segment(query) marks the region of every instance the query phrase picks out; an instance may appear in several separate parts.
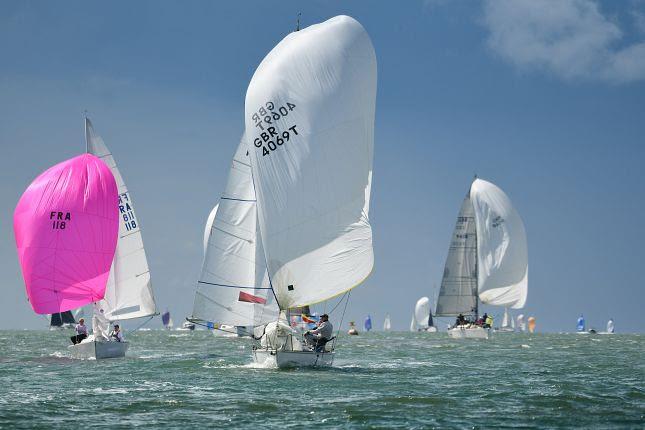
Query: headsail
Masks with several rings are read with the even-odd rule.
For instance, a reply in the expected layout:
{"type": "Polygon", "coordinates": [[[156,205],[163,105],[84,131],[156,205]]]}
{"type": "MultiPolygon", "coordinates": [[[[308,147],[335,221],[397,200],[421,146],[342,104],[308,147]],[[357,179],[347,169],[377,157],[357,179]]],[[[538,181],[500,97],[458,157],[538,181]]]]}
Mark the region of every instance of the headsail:
{"type": "Polygon", "coordinates": [[[121,320],[148,316],[156,314],[156,306],[151,285],[150,274],[140,229],[140,223],[134,211],[133,203],[129,192],[112,155],[100,136],[95,133],[91,122],[86,117],[85,124],[86,139],[88,152],[98,157],[108,165],[116,180],[118,188],[118,207],[120,220],[118,242],[104,300],[98,306],[103,309],[105,317],[110,320],[121,320]]]}
{"type": "Polygon", "coordinates": [[[435,316],[456,316],[460,314],[469,315],[475,314],[477,309],[477,252],[476,227],[474,211],[469,195],[464,199],[458,215],[447,257],[435,312],[435,316]]]}
{"type": "MultiPolygon", "coordinates": [[[[509,318],[508,309],[507,306],[504,310],[504,313],[501,327],[504,328],[508,328],[509,326],[509,318]]],[[[512,317],[511,320],[512,322],[512,317]]]]}
{"type": "Polygon", "coordinates": [[[84,154],[53,166],[35,179],[20,198],[14,213],[14,230],[18,255],[30,304],[37,314],[52,314],[74,309],[103,298],[117,240],[119,217],[117,205],[117,186],[113,175],[107,165],[92,154],[84,154]]]}
{"type": "Polygon", "coordinates": [[[361,283],[371,272],[373,265],[372,232],[368,216],[371,184],[376,86],[376,58],[370,39],[363,27],[354,19],[346,16],[339,16],[288,35],[266,56],[256,71],[247,91],[245,104],[246,134],[250,144],[251,161],[258,202],[258,217],[272,286],[282,310],[325,300],[342,293],[361,283]]]}
{"type": "Polygon", "coordinates": [[[580,315],[579,319],[578,317],[576,328],[578,332],[582,332],[585,331],[586,327],[585,320],[583,315],[580,315]]]}
{"type": "Polygon", "coordinates": [[[474,210],[477,230],[477,265],[479,299],[485,304],[511,307],[515,309],[522,308],[526,302],[528,278],[528,256],[526,235],[524,225],[519,215],[512,205],[509,198],[500,188],[489,182],[479,179],[475,179],[471,187],[470,196],[474,210]]]}
{"type": "Polygon", "coordinates": [[[204,260],[200,277],[198,282],[192,317],[209,323],[239,326],[253,326],[275,320],[279,313],[266,274],[265,258],[257,225],[256,197],[251,174],[247,144],[243,136],[239,144],[232,162],[227,184],[219,203],[211,212],[208,219],[204,260]]]}

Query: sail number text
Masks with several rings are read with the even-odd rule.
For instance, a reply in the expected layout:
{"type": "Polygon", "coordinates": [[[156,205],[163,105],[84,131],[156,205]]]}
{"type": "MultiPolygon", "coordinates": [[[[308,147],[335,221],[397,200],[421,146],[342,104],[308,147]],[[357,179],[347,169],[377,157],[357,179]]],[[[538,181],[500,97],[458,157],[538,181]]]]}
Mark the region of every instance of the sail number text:
{"type": "Polygon", "coordinates": [[[280,130],[277,121],[287,116],[297,106],[289,102],[282,106],[277,106],[272,102],[268,102],[252,115],[255,126],[259,128],[259,134],[254,140],[254,146],[257,148],[262,148],[262,155],[265,156],[276,150],[280,146],[287,142],[294,136],[298,135],[297,125],[294,124],[285,129],[280,130]]]}
{"type": "Polygon", "coordinates": [[[124,222],[124,227],[128,232],[133,230],[137,228],[137,223],[135,215],[130,202],[129,195],[127,192],[119,195],[119,212],[124,222]]]}
{"type": "Polygon", "coordinates": [[[52,221],[52,229],[64,230],[67,226],[67,222],[71,221],[71,216],[70,212],[50,211],[50,221],[52,221]]]}

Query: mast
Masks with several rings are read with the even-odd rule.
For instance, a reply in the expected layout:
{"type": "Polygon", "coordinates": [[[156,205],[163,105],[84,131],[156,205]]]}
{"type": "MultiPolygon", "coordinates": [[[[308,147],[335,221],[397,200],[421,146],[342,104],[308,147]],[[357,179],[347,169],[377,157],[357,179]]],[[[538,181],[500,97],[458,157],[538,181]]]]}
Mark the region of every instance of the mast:
{"type": "MultiPolygon", "coordinates": [[[[475,237],[475,277],[476,281],[475,298],[475,321],[479,320],[478,319],[479,313],[479,281],[478,250],[478,244],[477,225],[474,221],[475,237]]],[[[472,182],[468,194],[471,199],[472,182]]],[[[473,184],[477,178],[477,174],[475,174],[473,180],[473,184]]],[[[472,198],[469,203],[472,205],[472,198]]]]}

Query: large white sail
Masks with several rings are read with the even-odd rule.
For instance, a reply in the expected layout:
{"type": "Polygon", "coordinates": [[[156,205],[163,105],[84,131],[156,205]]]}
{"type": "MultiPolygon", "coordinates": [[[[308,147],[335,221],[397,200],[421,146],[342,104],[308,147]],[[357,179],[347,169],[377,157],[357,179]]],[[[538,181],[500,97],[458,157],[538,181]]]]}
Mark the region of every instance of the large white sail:
{"type": "Polygon", "coordinates": [[[456,316],[460,314],[469,315],[475,314],[477,309],[477,268],[476,229],[475,216],[469,194],[463,200],[452,236],[436,306],[435,316],[456,316]]]}
{"type": "Polygon", "coordinates": [[[86,141],[88,152],[100,158],[111,170],[118,186],[120,219],[118,241],[115,255],[109,277],[104,298],[98,306],[103,309],[105,317],[111,321],[143,317],[156,314],[156,306],[151,285],[150,273],[144,248],[140,228],[140,223],[135,213],[133,203],[129,192],[112,155],[100,136],[95,133],[91,121],[86,117],[85,124],[86,141]]]}
{"type": "Polygon", "coordinates": [[[342,293],[361,283],[371,272],[373,265],[372,232],[368,216],[371,183],[376,85],[376,58],[370,39],[363,27],[354,19],[346,16],[338,16],[320,24],[289,34],[266,56],[256,71],[247,91],[245,105],[246,134],[248,138],[258,203],[258,216],[271,284],[282,309],[306,305],[325,300],[342,293]]]}
{"type": "Polygon", "coordinates": [[[211,211],[207,223],[205,254],[194,303],[193,318],[212,323],[239,326],[251,326],[274,320],[278,310],[269,285],[261,242],[257,229],[256,202],[246,141],[242,138],[232,162],[227,185],[218,205],[211,211]]]}
{"type": "Polygon", "coordinates": [[[485,304],[511,307],[515,309],[522,308],[526,302],[528,278],[528,256],[526,235],[524,225],[519,215],[512,205],[509,198],[500,188],[489,182],[479,179],[475,179],[471,186],[470,196],[474,210],[477,229],[477,240],[478,290],[480,300],[485,304]]]}
{"type": "Polygon", "coordinates": [[[415,314],[416,324],[419,328],[423,329],[427,329],[429,327],[430,305],[430,299],[427,297],[421,297],[417,302],[415,306],[415,314]]]}

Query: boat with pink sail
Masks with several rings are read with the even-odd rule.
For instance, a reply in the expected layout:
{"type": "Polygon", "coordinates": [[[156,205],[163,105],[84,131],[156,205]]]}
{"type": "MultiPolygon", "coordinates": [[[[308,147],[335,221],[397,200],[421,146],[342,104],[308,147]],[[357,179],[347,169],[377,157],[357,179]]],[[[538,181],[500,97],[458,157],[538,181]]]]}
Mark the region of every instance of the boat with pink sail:
{"type": "Polygon", "coordinates": [[[108,166],[98,158],[90,154],[83,154],[53,166],[38,176],[29,186],[21,197],[14,212],[14,228],[17,250],[29,302],[36,314],[54,314],[69,311],[100,300],[104,297],[107,283],[117,243],[119,222],[117,185],[114,177],[108,166]]]}

